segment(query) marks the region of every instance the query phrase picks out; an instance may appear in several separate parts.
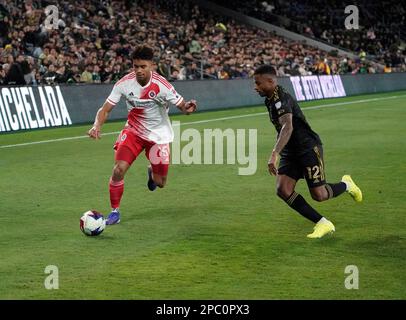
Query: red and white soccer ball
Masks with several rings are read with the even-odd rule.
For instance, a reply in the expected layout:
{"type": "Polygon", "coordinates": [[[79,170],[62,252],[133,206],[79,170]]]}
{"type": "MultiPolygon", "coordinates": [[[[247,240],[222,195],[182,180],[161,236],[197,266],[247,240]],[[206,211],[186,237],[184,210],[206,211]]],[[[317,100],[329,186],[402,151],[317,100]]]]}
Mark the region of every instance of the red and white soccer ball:
{"type": "Polygon", "coordinates": [[[104,218],[102,214],[96,211],[92,210],[93,211],[88,211],[84,213],[80,219],[80,228],[83,233],[88,236],[96,236],[102,233],[106,226],[106,223],[104,218]]]}

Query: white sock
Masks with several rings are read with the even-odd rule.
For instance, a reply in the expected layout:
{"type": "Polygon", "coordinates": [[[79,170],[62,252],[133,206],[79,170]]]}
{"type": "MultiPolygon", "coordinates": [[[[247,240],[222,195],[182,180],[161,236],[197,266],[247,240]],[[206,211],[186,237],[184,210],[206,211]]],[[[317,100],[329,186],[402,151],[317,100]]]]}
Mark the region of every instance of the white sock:
{"type": "Polygon", "coordinates": [[[341,182],[345,183],[346,187],[346,191],[350,190],[349,189],[349,183],[345,182],[347,181],[343,181],[341,182]]]}
{"type": "Polygon", "coordinates": [[[324,217],[322,217],[319,221],[318,223],[326,223],[330,221],[328,220],[324,217]]]}

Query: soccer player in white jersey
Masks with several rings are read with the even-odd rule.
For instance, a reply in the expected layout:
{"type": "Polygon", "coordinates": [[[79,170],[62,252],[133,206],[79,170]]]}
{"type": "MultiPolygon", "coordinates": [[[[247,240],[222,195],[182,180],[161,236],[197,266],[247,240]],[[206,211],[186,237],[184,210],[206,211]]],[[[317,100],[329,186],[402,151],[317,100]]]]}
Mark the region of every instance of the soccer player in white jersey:
{"type": "Polygon", "coordinates": [[[109,225],[120,223],[120,203],[124,190],[124,177],[127,171],[139,154],[145,149],[146,155],[150,162],[148,169],[148,189],[154,191],[158,187],[163,188],[166,183],[170,156],[169,145],[173,140],[174,135],[168,115],[169,104],[174,104],[186,115],[195,111],[197,107],[196,100],[186,102],[183,98],[166,79],[153,71],[153,49],[146,46],[138,46],[133,53],[132,58],[134,70],[116,83],[111,93],[101,108],[97,112],[93,126],[87,133],[92,139],[99,139],[101,135],[101,128],[107,119],[109,114],[123,96],[126,100],[128,112],[128,119],[114,146],[115,154],[115,162],[112,175],[109,182],[110,200],[112,210],[105,223],[109,225]]]}

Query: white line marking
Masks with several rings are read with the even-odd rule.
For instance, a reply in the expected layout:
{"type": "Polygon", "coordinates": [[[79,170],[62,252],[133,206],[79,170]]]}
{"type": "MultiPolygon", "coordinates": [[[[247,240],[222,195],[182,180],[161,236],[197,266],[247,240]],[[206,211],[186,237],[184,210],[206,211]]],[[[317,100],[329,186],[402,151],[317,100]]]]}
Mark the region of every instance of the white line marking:
{"type": "MultiPolygon", "coordinates": [[[[402,95],[398,96],[394,96],[378,98],[365,99],[354,101],[342,102],[327,104],[318,105],[310,107],[306,107],[302,108],[302,111],[319,109],[323,108],[355,104],[370,102],[385,100],[400,98],[406,97],[406,95],[402,95]]],[[[31,145],[41,144],[55,142],[66,141],[79,139],[90,138],[86,135],[82,135],[84,136],[79,136],[62,138],[49,140],[45,140],[25,143],[15,144],[10,145],[0,146],[0,149],[6,148],[19,147],[31,145]]],[[[268,114],[268,112],[261,112],[259,113],[254,113],[243,115],[232,116],[212,119],[203,120],[188,122],[181,122],[181,125],[187,125],[207,123],[226,120],[257,116],[268,114]]],[[[115,131],[113,132],[103,133],[102,136],[114,135],[120,133],[120,131],[115,131]]]]}

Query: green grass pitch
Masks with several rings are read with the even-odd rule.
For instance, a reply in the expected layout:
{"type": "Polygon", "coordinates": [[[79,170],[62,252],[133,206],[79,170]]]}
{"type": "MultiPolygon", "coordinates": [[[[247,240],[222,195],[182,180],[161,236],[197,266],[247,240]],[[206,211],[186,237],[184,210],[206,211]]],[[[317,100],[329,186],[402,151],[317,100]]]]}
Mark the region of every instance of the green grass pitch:
{"type": "MultiPolygon", "coordinates": [[[[86,138],[0,149],[0,299],[406,299],[405,259],[406,255],[406,183],[406,91],[383,94],[301,103],[302,108],[339,102],[351,102],[341,105],[304,111],[307,119],[323,140],[327,181],[338,182],[343,174],[350,173],[363,190],[364,202],[358,205],[347,195],[322,203],[312,201],[304,181],[299,182],[298,191],[317,209],[336,224],[336,233],[319,240],[306,239],[306,234],[311,232],[312,225],[275,196],[275,178],[268,175],[266,163],[275,140],[275,132],[266,114],[188,125],[182,128],[258,129],[258,169],[254,176],[238,176],[237,165],[171,165],[166,189],[149,192],[146,187],[146,160],[143,153],[126,176],[124,197],[121,205],[122,224],[109,227],[99,237],[85,237],[78,228],[81,213],[94,208],[106,214],[109,210],[108,183],[113,161],[112,145],[117,135],[107,135],[97,142],[86,138]],[[46,265],[56,265],[59,270],[59,290],[47,290],[44,286],[46,265]],[[357,265],[359,272],[359,290],[349,290],[344,287],[347,265],[357,265]]],[[[89,125],[0,135],[0,146],[84,135],[89,125]]],[[[196,114],[189,116],[172,116],[173,120],[189,122],[265,112],[264,105],[196,114]]],[[[121,130],[123,121],[104,125],[104,133],[121,130]]]]}

